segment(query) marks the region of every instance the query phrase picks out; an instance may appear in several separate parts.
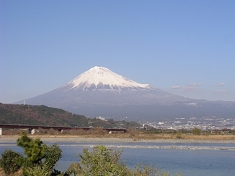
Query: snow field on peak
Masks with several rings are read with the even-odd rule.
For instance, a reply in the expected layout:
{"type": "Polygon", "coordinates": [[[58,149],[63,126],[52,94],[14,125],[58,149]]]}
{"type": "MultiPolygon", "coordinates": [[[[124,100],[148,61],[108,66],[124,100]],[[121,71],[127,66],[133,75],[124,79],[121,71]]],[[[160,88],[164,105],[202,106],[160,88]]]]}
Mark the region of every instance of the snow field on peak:
{"type": "Polygon", "coordinates": [[[98,67],[96,66],[78,76],[68,83],[68,85],[72,85],[72,89],[74,89],[78,88],[82,86],[84,90],[85,89],[88,88],[93,85],[94,86],[95,84],[96,88],[101,82],[103,85],[107,85],[112,89],[113,87],[126,88],[134,88],[149,89],[152,87],[148,84],[141,84],[126,78],[122,76],[115,73],[108,69],[103,67],[98,67]]]}

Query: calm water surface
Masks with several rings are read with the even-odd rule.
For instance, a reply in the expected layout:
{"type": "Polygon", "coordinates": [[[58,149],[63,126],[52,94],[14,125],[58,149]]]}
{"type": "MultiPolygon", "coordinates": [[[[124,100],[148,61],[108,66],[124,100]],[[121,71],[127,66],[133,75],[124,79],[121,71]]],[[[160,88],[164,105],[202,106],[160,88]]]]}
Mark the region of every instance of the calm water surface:
{"type": "MultiPolygon", "coordinates": [[[[150,148],[156,146],[197,146],[201,147],[205,146],[212,147],[235,147],[235,143],[227,143],[223,144],[219,143],[157,143],[151,142],[147,143],[143,142],[129,143],[128,142],[122,143],[100,142],[101,143],[87,142],[56,142],[62,151],[62,157],[55,167],[59,170],[65,171],[72,162],[78,162],[79,160],[78,154],[81,154],[84,148],[91,150],[93,146],[100,145],[106,145],[107,147],[111,147],[117,150],[121,150],[122,152],[121,160],[129,166],[133,168],[139,164],[152,165],[156,166],[161,169],[168,171],[173,175],[173,174],[181,172],[185,176],[233,176],[235,175],[235,150],[197,150],[175,149],[168,149],[150,148]]],[[[9,143],[4,143],[0,141],[0,154],[6,149],[11,149],[23,153],[23,151],[21,148],[17,147],[15,143],[7,142],[9,143]]],[[[48,145],[53,144],[47,142],[48,145]]]]}

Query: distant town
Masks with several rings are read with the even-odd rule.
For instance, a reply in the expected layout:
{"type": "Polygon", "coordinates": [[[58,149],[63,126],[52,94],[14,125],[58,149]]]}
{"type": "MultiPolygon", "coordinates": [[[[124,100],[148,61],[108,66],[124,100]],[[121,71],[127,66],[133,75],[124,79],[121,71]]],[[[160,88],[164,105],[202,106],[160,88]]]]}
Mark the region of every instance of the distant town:
{"type": "Polygon", "coordinates": [[[204,117],[200,118],[192,117],[188,119],[184,118],[176,118],[173,120],[171,120],[167,121],[167,120],[156,122],[140,122],[146,125],[151,126],[157,129],[168,129],[177,130],[181,129],[190,130],[196,127],[197,128],[198,128],[205,131],[208,130],[221,130],[226,129],[235,130],[235,119],[229,118],[221,118],[213,116],[211,117],[204,117]]]}

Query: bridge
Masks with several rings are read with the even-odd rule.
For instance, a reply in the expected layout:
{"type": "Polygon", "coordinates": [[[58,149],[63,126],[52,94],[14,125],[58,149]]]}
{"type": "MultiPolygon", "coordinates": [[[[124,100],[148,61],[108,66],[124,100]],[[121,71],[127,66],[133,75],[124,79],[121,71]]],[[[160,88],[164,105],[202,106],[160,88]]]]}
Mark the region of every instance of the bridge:
{"type": "MultiPolygon", "coordinates": [[[[0,124],[0,135],[2,135],[2,130],[3,128],[12,129],[28,129],[28,130],[31,134],[33,130],[38,129],[52,129],[60,131],[67,130],[90,130],[95,128],[93,127],[73,127],[57,126],[51,126],[35,125],[29,125],[13,124],[0,124]]],[[[103,128],[103,130],[105,130],[109,132],[124,132],[125,134],[126,130],[125,128],[103,128]]]]}

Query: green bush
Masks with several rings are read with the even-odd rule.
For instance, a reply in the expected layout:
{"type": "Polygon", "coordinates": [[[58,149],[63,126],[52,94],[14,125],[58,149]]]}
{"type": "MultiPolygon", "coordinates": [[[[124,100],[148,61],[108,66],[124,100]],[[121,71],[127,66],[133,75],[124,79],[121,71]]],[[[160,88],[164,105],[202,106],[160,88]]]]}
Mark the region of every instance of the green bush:
{"type": "MultiPolygon", "coordinates": [[[[74,174],[74,176],[169,176],[170,174],[164,171],[160,170],[155,167],[148,166],[142,165],[138,165],[135,169],[131,169],[121,162],[120,155],[121,157],[121,152],[106,148],[105,146],[95,146],[92,151],[87,150],[89,149],[84,149],[82,154],[78,155],[80,156],[80,163],[73,163],[69,168],[66,173],[72,175],[70,174],[74,174]]],[[[181,176],[181,174],[177,174],[177,176],[181,176]]]]}
{"type": "Polygon", "coordinates": [[[4,171],[7,174],[13,173],[17,171],[21,168],[21,166],[18,161],[22,156],[22,155],[11,150],[5,150],[3,154],[2,152],[2,158],[0,160],[0,166],[4,171]]]}
{"type": "Polygon", "coordinates": [[[126,170],[126,166],[124,165],[120,162],[120,158],[121,152],[117,151],[113,151],[112,149],[109,149],[104,146],[97,146],[93,148],[93,152],[89,152],[88,149],[84,149],[82,154],[79,155],[81,159],[81,163],[80,165],[84,176],[94,175],[97,176],[114,176],[123,175],[124,171],[126,170]]]}
{"type": "Polygon", "coordinates": [[[181,139],[182,137],[182,132],[181,131],[177,131],[176,136],[177,139],[181,139]]]}
{"type": "Polygon", "coordinates": [[[194,127],[196,128],[192,129],[192,134],[195,135],[200,135],[201,133],[201,129],[194,127]]]}
{"type": "Polygon", "coordinates": [[[28,137],[25,132],[23,132],[21,137],[17,140],[17,144],[18,146],[23,148],[24,150],[25,157],[24,157],[18,153],[12,152],[14,151],[8,150],[4,151],[0,160],[0,167],[2,167],[5,173],[8,174],[16,172],[20,168],[22,168],[24,176],[55,176],[60,174],[60,172],[54,169],[56,162],[60,159],[62,155],[61,156],[62,151],[60,149],[57,145],[48,146],[45,144],[39,139],[33,139],[28,137]]]}
{"type": "Polygon", "coordinates": [[[25,132],[23,132],[21,137],[17,140],[17,145],[23,148],[24,149],[25,157],[21,157],[20,159],[20,163],[23,169],[23,175],[28,176],[34,176],[38,175],[49,176],[55,173],[55,169],[54,171],[53,169],[56,163],[61,157],[62,155],[61,156],[62,151],[60,149],[57,145],[48,146],[45,144],[39,139],[33,139],[28,137],[25,132]]]}

